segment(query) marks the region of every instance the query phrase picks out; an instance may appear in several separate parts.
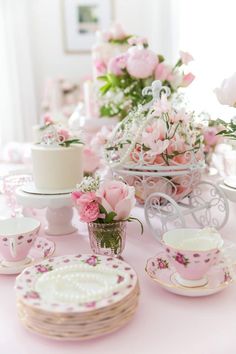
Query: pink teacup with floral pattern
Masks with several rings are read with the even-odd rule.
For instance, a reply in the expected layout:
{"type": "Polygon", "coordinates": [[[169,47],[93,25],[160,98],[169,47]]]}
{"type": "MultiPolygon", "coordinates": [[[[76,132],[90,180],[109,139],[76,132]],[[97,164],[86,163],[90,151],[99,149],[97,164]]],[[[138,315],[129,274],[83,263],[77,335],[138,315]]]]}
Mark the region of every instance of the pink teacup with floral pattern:
{"type": "Polygon", "coordinates": [[[168,231],[163,235],[162,240],[164,246],[171,264],[172,264],[176,271],[176,280],[182,285],[190,287],[206,285],[207,281],[206,274],[214,264],[215,265],[219,260],[220,252],[224,243],[220,235],[216,230],[211,228],[199,229],[190,229],[186,228],[184,229],[177,229],[168,231]]]}
{"type": "Polygon", "coordinates": [[[0,252],[3,258],[6,265],[11,265],[19,263],[27,263],[27,256],[30,250],[33,245],[38,233],[40,226],[40,222],[35,219],[27,217],[19,217],[17,218],[11,218],[0,220],[0,252]]]}

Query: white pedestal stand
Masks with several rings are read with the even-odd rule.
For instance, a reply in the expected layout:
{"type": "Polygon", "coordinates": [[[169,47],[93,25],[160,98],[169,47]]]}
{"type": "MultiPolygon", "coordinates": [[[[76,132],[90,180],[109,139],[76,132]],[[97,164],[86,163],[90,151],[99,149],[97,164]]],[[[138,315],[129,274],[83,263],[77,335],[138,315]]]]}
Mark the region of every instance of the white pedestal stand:
{"type": "Polygon", "coordinates": [[[47,208],[46,213],[47,225],[45,231],[48,235],[53,236],[57,236],[69,234],[74,232],[78,229],[72,225],[73,211],[72,202],[70,193],[68,194],[52,195],[30,194],[23,191],[19,188],[16,193],[17,202],[25,208],[33,208],[38,209],[47,208]]]}

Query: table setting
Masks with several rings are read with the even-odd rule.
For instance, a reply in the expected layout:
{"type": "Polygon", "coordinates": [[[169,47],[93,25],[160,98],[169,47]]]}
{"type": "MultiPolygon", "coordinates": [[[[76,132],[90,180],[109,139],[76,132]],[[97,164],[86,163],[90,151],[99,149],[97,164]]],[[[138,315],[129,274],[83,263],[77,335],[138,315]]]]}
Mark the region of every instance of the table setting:
{"type": "MultiPolygon", "coordinates": [[[[183,51],[173,69],[165,64],[165,58],[151,51],[145,38],[123,38],[126,45],[122,52],[111,57],[100,80],[105,82],[91,93],[101,92],[93,104],[98,104],[102,113],[114,116],[114,126],[87,134],[85,126],[76,125],[76,131],[46,115],[40,127],[34,127],[35,140],[31,145],[30,170],[25,172],[6,173],[1,177],[2,185],[0,199],[0,300],[1,304],[0,329],[0,349],[3,354],[54,353],[139,353],[234,354],[236,346],[234,331],[236,288],[236,251],[235,228],[236,176],[221,166],[236,163],[232,141],[236,139],[236,126],[233,119],[228,123],[218,120],[204,124],[198,121],[195,113],[174,98],[180,88],[186,88],[194,79],[194,75],[185,68],[193,58],[189,53],[183,51]],[[233,148],[228,162],[229,148],[221,157],[222,163],[216,175],[210,173],[213,152],[223,142],[233,148]]],[[[219,101],[224,105],[224,85],[216,91],[219,101]]],[[[96,72],[94,86],[100,77],[96,72]]]]}

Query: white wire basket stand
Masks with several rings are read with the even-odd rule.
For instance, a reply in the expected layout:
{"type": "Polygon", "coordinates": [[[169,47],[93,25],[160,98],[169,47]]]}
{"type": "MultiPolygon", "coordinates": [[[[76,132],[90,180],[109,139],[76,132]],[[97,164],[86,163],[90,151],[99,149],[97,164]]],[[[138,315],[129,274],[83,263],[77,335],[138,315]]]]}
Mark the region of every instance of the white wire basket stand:
{"type": "Polygon", "coordinates": [[[170,228],[186,227],[186,218],[190,213],[199,227],[210,226],[220,229],[226,223],[228,216],[228,202],[221,190],[212,183],[201,181],[201,175],[205,165],[202,148],[201,136],[188,114],[184,111],[179,112],[173,108],[167,98],[170,93],[169,88],[161,85],[161,81],[154,81],[151,86],[144,89],[142,94],[150,96],[150,101],[129,114],[125,119],[116,126],[105,148],[105,157],[112,170],[114,177],[123,179],[130,185],[135,187],[136,197],[138,202],[145,205],[145,217],[155,237],[159,240],[162,234],[170,228]]]}

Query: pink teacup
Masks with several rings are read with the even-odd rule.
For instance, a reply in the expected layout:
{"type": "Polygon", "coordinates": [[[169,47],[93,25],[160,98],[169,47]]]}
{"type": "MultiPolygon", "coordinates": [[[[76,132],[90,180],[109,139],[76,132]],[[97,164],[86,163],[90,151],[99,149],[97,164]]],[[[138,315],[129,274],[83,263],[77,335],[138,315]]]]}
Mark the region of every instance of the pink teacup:
{"type": "Polygon", "coordinates": [[[0,252],[3,258],[6,265],[11,265],[19,263],[27,263],[27,256],[30,250],[33,245],[36,238],[40,227],[40,222],[35,219],[27,217],[20,217],[18,218],[12,218],[0,220],[0,252]]]}
{"type": "Polygon", "coordinates": [[[210,269],[214,265],[218,262],[221,249],[224,243],[219,233],[214,229],[209,228],[201,229],[189,229],[177,229],[166,232],[163,236],[162,241],[169,258],[170,262],[176,270],[176,280],[182,285],[192,287],[205,285],[207,282],[206,274],[210,269]]]}

